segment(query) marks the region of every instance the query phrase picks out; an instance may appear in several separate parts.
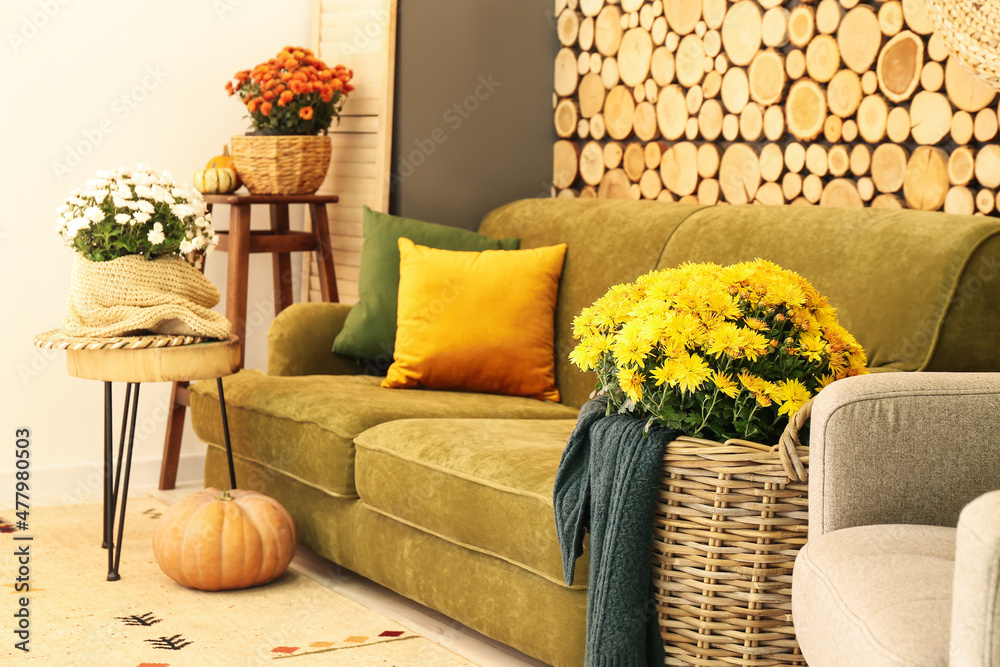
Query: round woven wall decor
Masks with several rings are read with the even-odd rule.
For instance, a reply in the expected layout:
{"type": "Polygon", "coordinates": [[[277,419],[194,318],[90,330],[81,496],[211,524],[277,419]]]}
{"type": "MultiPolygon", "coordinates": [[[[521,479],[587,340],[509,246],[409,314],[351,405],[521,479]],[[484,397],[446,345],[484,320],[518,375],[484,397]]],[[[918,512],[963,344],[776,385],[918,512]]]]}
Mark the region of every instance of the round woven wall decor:
{"type": "Polygon", "coordinates": [[[1000,90],[1000,0],[927,0],[927,8],[934,22],[936,31],[942,38],[950,51],[972,74],[992,88],[1000,90]]]}

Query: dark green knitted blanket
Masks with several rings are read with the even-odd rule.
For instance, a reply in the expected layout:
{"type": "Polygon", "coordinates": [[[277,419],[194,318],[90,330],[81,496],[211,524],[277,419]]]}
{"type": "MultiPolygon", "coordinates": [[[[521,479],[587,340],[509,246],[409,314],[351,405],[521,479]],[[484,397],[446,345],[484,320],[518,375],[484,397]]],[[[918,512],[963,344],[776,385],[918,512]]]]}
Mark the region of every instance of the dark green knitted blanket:
{"type": "Polygon", "coordinates": [[[606,415],[607,403],[603,398],[590,401],[584,405],[562,456],[554,487],[555,520],[562,553],[565,579],[569,585],[573,583],[575,563],[583,551],[584,532],[590,531],[586,667],[643,667],[663,664],[664,655],[651,588],[652,584],[651,561],[653,511],[666,443],[681,433],[666,428],[652,427],[647,437],[643,432],[644,421],[624,415],[606,415]]]}

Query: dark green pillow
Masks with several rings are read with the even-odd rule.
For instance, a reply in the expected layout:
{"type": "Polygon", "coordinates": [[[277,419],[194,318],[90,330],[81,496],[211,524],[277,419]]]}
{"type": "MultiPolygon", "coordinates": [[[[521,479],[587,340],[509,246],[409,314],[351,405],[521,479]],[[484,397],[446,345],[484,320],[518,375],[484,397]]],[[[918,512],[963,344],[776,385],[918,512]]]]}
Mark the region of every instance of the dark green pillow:
{"type": "Polygon", "coordinates": [[[392,362],[396,328],[400,257],[398,247],[398,238],[405,237],[420,245],[446,250],[461,251],[477,251],[497,249],[513,250],[519,247],[520,239],[512,238],[497,240],[468,230],[393,216],[372,211],[365,205],[363,213],[363,236],[358,287],[359,299],[348,314],[343,328],[333,342],[333,352],[371,361],[374,371],[383,373],[392,362]]]}

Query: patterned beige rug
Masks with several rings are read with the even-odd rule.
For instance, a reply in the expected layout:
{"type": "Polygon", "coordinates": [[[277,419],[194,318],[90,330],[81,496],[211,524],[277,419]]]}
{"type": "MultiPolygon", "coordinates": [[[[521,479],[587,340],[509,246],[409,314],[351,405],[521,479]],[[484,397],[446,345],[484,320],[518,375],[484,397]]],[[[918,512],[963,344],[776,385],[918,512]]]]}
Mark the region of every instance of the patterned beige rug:
{"type": "Polygon", "coordinates": [[[387,666],[458,667],[472,664],[438,645],[291,570],[269,585],[240,591],[207,593],[186,589],[162,574],[152,554],[152,534],[165,505],[151,497],[129,498],[119,582],[107,582],[107,552],[101,548],[102,517],[100,504],[30,509],[27,530],[19,530],[16,512],[0,510],[0,584],[8,594],[0,596],[0,665],[44,665],[48,667],[232,667],[387,666]],[[29,653],[16,646],[25,639],[16,635],[19,623],[27,626],[29,653]],[[28,580],[18,573],[22,565],[28,568],[28,580]],[[15,556],[15,551],[27,548],[28,556],[15,556]]]}

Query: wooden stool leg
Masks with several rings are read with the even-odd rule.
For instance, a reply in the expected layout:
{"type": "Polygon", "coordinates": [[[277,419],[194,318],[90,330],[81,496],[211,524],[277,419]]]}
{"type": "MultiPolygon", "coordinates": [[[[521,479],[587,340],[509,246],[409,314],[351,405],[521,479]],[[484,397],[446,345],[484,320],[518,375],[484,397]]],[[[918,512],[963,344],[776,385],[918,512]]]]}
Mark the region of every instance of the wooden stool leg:
{"type": "MultiPolygon", "coordinates": [[[[290,257],[289,252],[280,252],[272,254],[273,274],[273,284],[275,303],[275,316],[293,303],[292,277],[290,257]]],[[[270,224],[273,234],[281,234],[289,232],[289,209],[287,203],[273,203],[269,205],[270,211],[270,224]]]]}
{"type": "Polygon", "coordinates": [[[317,237],[317,244],[318,266],[322,297],[324,301],[335,302],[339,301],[328,219],[327,215],[326,204],[322,203],[310,203],[309,207],[313,222],[314,232],[317,237]]]}
{"type": "Polygon", "coordinates": [[[172,388],[169,412],[160,471],[159,490],[167,490],[176,488],[176,482],[186,409],[190,404],[188,382],[174,382],[172,388]]]}
{"type": "Polygon", "coordinates": [[[242,368],[245,358],[245,337],[247,300],[251,210],[249,204],[232,204],[228,237],[227,305],[226,316],[233,324],[233,334],[240,339],[240,364],[242,368]]]}

